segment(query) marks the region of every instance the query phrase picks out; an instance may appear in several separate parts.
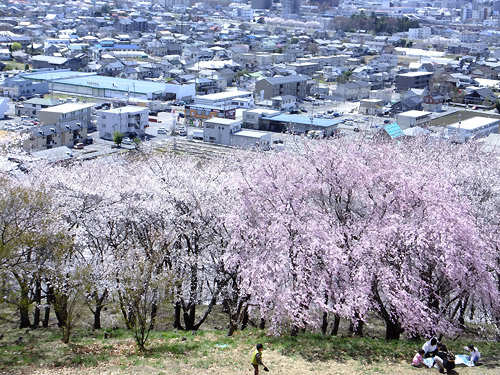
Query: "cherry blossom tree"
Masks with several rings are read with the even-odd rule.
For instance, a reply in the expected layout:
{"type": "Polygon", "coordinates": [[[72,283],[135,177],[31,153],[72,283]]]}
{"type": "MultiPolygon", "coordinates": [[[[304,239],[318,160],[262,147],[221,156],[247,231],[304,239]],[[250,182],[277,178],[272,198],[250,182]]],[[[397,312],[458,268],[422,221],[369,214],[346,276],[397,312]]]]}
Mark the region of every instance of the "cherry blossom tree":
{"type": "Polygon", "coordinates": [[[196,158],[164,155],[160,158],[154,158],[150,165],[152,176],[157,185],[156,190],[171,218],[171,223],[175,238],[173,244],[173,254],[169,259],[170,266],[181,278],[182,282],[178,286],[175,298],[175,311],[174,326],[179,329],[196,330],[205,322],[229,278],[224,269],[223,256],[226,251],[229,236],[224,225],[224,216],[232,205],[233,195],[230,185],[231,166],[224,160],[200,160],[196,158]],[[206,304],[205,312],[197,320],[195,311],[200,304],[206,304]]]}
{"type": "Polygon", "coordinates": [[[318,313],[332,312],[353,321],[355,327],[366,320],[369,312],[376,312],[387,324],[386,338],[398,338],[403,331],[411,336],[438,331],[452,333],[456,327],[450,318],[456,303],[471,293],[491,313],[497,313],[494,258],[492,251],[482,239],[481,228],[477,224],[472,203],[455,190],[455,173],[440,158],[443,152],[456,153],[452,148],[445,150],[426,145],[425,166],[414,162],[423,159],[423,153],[403,144],[335,142],[309,144],[301,153],[285,153],[263,156],[243,170],[240,182],[240,203],[232,221],[236,246],[241,248],[231,263],[243,266],[243,292],[258,291],[254,298],[261,314],[269,316],[276,331],[287,321],[292,327],[292,333],[307,325],[318,326],[318,313]],[[484,255],[480,260],[474,258],[477,248],[484,255]],[[471,274],[481,275],[481,279],[466,277],[471,274]]]}

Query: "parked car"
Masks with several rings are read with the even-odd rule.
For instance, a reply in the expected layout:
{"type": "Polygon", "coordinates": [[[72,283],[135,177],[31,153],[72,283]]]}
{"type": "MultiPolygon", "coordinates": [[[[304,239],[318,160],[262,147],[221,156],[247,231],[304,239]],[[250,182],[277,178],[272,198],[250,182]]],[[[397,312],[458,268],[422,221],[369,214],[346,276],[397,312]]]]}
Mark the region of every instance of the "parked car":
{"type": "Polygon", "coordinates": [[[122,140],[122,144],[129,145],[130,145],[134,142],[133,141],[131,138],[127,137],[122,140]]]}
{"type": "Polygon", "coordinates": [[[82,149],[84,148],[84,144],[80,142],[81,143],[77,143],[72,147],[75,149],[82,149]]]}
{"type": "Polygon", "coordinates": [[[88,138],[86,138],[84,142],[86,145],[89,145],[94,143],[94,139],[90,137],[88,138]]]}
{"type": "Polygon", "coordinates": [[[157,134],[167,134],[167,132],[165,128],[166,127],[159,127],[157,131],[157,134]]]}

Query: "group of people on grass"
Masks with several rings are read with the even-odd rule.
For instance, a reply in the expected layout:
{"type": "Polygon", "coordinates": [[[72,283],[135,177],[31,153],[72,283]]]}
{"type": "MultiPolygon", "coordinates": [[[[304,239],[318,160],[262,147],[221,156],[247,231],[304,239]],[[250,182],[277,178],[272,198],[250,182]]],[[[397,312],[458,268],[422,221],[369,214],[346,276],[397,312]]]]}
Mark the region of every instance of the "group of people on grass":
{"type": "MultiPolygon", "coordinates": [[[[425,343],[419,351],[415,355],[412,361],[412,365],[415,367],[423,367],[425,358],[433,358],[434,360],[431,367],[437,365],[440,373],[444,373],[454,369],[455,367],[455,356],[443,343],[438,341],[437,338],[433,337],[425,343]]],[[[463,348],[470,353],[471,360],[476,366],[481,355],[477,348],[471,344],[463,348]]]]}
{"type": "MultiPolygon", "coordinates": [[[[414,355],[412,362],[412,366],[417,367],[423,367],[425,358],[433,358],[431,369],[436,364],[440,373],[449,372],[455,368],[455,356],[453,352],[449,351],[445,344],[441,342],[435,337],[425,342],[421,349],[414,355]]],[[[254,370],[254,375],[259,375],[259,365],[263,367],[264,371],[269,371],[262,361],[263,353],[263,344],[257,344],[251,359],[251,363],[254,370]]],[[[477,348],[471,344],[463,348],[463,349],[469,352],[471,361],[476,365],[477,365],[481,355],[477,348]]]]}

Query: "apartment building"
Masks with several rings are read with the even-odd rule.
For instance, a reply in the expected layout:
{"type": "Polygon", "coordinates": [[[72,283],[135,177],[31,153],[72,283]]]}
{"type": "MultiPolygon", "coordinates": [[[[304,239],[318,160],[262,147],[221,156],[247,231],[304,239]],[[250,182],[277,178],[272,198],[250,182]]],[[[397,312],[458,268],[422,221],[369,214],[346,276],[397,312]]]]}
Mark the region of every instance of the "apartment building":
{"type": "Polygon", "coordinates": [[[307,79],[304,75],[296,75],[267,78],[257,81],[255,85],[255,91],[257,96],[260,100],[269,99],[273,97],[287,95],[291,95],[301,98],[307,97],[307,79]]]}
{"type": "Polygon", "coordinates": [[[144,107],[134,106],[124,106],[126,107],[115,108],[108,110],[97,111],[97,126],[100,138],[112,140],[114,132],[119,132],[127,136],[134,137],[143,137],[145,133],[145,129],[148,124],[149,109],[144,107]]]}
{"type": "Polygon", "coordinates": [[[64,104],[58,105],[43,109],[38,111],[38,118],[40,122],[46,125],[60,125],[60,126],[80,124],[85,128],[91,127],[92,111],[94,103],[66,103],[64,104]]]}
{"type": "Polygon", "coordinates": [[[410,72],[408,73],[404,73],[396,75],[396,90],[405,91],[412,88],[422,89],[425,88],[429,88],[430,80],[434,73],[424,72],[410,72]]]}

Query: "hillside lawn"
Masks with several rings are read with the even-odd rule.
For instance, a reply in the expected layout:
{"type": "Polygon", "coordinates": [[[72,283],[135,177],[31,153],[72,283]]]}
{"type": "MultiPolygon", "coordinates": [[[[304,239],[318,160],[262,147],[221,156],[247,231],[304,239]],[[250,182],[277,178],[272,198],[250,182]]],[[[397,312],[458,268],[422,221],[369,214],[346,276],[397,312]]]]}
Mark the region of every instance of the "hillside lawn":
{"type": "MultiPolygon", "coordinates": [[[[227,337],[222,330],[199,331],[195,334],[181,331],[154,331],[144,353],[138,351],[131,331],[121,330],[78,330],[73,336],[70,345],[62,344],[60,332],[57,328],[26,330],[12,329],[3,330],[4,337],[0,342],[0,374],[158,374],[177,374],[181,375],[202,374],[253,374],[249,362],[255,343],[264,343],[264,362],[271,370],[270,374],[425,374],[438,373],[437,369],[418,369],[411,367],[410,362],[414,352],[422,345],[423,340],[414,341],[410,340],[388,341],[366,337],[360,338],[323,336],[318,334],[301,334],[297,337],[284,336],[280,337],[267,336],[265,332],[254,329],[236,332],[233,337],[227,337]],[[20,343],[15,343],[19,337],[24,337],[20,343]],[[111,338],[105,339],[105,334],[111,334],[111,338]]],[[[483,354],[482,366],[471,368],[458,365],[454,374],[499,375],[500,342],[474,342],[483,354]]],[[[453,341],[443,338],[444,342],[457,354],[465,354],[463,348],[469,341],[453,341]]]]}

